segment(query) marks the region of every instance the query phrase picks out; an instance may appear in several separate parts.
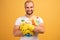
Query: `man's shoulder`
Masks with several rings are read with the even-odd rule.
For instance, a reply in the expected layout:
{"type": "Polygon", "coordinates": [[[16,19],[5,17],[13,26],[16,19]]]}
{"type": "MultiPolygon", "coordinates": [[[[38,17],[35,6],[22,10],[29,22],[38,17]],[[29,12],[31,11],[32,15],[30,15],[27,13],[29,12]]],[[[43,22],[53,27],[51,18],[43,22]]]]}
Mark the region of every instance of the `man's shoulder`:
{"type": "Polygon", "coordinates": [[[35,14],[35,18],[39,19],[43,19],[39,16],[36,16],[35,14]]]}

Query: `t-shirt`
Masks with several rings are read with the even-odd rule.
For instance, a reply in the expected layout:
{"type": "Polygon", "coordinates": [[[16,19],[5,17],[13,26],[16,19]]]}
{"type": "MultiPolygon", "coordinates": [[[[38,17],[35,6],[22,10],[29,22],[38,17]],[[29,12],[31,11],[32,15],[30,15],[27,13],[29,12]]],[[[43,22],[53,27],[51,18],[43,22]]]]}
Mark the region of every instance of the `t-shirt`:
{"type": "MultiPolygon", "coordinates": [[[[33,25],[40,25],[42,22],[43,24],[43,22],[42,18],[37,16],[32,16],[34,17],[29,18],[25,16],[23,16],[18,18],[17,17],[15,24],[15,25],[19,25],[19,27],[21,23],[22,25],[22,21],[24,21],[33,25]],[[34,22],[35,22],[35,23],[34,24],[34,22]]],[[[20,40],[38,40],[38,36],[37,38],[38,33],[37,33],[33,36],[29,37],[23,36],[25,37],[20,37],[20,40]]]]}

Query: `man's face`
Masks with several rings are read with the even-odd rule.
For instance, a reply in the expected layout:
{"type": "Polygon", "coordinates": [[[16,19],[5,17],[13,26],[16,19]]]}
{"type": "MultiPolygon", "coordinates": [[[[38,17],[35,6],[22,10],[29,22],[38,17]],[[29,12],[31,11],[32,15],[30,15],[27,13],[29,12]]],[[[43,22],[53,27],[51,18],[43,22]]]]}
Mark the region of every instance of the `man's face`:
{"type": "Polygon", "coordinates": [[[30,15],[34,12],[33,11],[34,6],[32,2],[28,2],[30,3],[26,3],[25,8],[26,14],[30,15]]]}

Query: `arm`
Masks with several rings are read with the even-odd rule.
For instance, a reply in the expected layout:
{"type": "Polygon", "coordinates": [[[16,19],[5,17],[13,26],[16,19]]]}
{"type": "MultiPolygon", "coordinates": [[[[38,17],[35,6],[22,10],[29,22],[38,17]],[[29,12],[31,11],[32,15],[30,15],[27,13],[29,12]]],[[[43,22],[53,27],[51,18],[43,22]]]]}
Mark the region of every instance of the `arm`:
{"type": "Polygon", "coordinates": [[[14,36],[18,37],[23,36],[23,35],[18,25],[14,25],[13,32],[14,36]]]}
{"type": "Polygon", "coordinates": [[[44,31],[44,24],[42,23],[41,22],[40,26],[35,26],[34,31],[36,33],[44,33],[45,29],[44,31]]]}

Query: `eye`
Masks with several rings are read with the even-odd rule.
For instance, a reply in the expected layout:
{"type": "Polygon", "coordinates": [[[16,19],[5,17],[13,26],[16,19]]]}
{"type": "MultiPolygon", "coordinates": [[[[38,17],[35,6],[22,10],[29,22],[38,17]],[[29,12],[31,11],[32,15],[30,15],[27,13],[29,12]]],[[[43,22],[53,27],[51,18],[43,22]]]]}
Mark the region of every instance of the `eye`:
{"type": "Polygon", "coordinates": [[[29,7],[32,8],[34,7],[29,7]]]}
{"type": "Polygon", "coordinates": [[[25,7],[28,8],[30,7],[25,7]]]}

